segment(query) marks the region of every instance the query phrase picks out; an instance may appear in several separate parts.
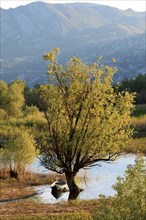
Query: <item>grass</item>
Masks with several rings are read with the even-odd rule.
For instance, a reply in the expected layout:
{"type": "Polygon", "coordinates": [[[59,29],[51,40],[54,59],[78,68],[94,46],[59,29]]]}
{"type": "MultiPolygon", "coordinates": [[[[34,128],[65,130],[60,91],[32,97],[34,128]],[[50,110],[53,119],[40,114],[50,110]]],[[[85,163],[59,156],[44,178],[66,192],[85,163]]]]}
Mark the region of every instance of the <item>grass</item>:
{"type": "Polygon", "coordinates": [[[134,130],[134,134],[133,137],[129,142],[126,147],[126,152],[129,153],[135,153],[133,154],[142,153],[145,155],[146,155],[146,115],[142,115],[138,117],[132,117],[131,122],[131,126],[132,126],[134,130]]]}
{"type": "MultiPolygon", "coordinates": [[[[93,220],[92,216],[88,213],[82,212],[83,211],[79,212],[78,212],[74,214],[75,213],[66,213],[53,215],[45,216],[39,215],[41,216],[22,216],[12,217],[11,220],[93,220]]],[[[2,217],[1,220],[9,220],[9,216],[3,219],[2,217]]]]}
{"type": "Polygon", "coordinates": [[[146,137],[143,137],[139,138],[132,138],[129,142],[126,147],[126,153],[142,154],[146,155],[146,137]]]}
{"type": "Polygon", "coordinates": [[[144,132],[146,137],[146,132],[145,134],[146,130],[146,115],[142,115],[144,116],[137,117],[133,117],[131,120],[131,124],[134,129],[135,129],[136,133],[140,133],[144,132]]]}
{"type": "MultiPolygon", "coordinates": [[[[53,173],[51,174],[42,174],[36,173],[26,172],[22,175],[18,176],[18,179],[13,178],[9,178],[9,172],[7,170],[3,169],[1,169],[0,176],[0,178],[4,181],[0,181],[0,187],[4,187],[3,186],[7,187],[11,187],[11,185],[18,187],[18,186],[21,187],[33,186],[40,185],[50,184],[56,180],[57,179],[61,177],[59,176],[61,175],[53,173]]],[[[63,177],[62,177],[61,178],[65,178],[63,177]]]]}
{"type": "Polygon", "coordinates": [[[43,204],[36,202],[31,202],[23,201],[4,204],[1,205],[0,213],[1,219],[1,220],[12,219],[42,219],[59,220],[68,219],[68,220],[72,219],[73,220],[81,219],[85,220],[88,219],[88,220],[92,219],[92,213],[94,213],[94,211],[98,209],[98,200],[82,201],[77,201],[79,200],[75,201],[71,201],[59,204],[43,204]]]}
{"type": "Polygon", "coordinates": [[[135,108],[134,115],[131,119],[131,125],[134,130],[133,139],[132,137],[126,147],[126,152],[129,153],[135,153],[133,154],[141,153],[145,155],[146,155],[146,104],[142,104],[144,105],[137,105],[135,108]]]}

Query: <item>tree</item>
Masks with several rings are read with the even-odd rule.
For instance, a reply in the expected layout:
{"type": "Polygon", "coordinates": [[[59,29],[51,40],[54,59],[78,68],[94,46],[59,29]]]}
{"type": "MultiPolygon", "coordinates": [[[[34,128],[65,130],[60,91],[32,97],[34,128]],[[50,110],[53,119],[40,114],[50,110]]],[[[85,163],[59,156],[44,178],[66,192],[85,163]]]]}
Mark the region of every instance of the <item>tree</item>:
{"type": "Polygon", "coordinates": [[[126,79],[118,84],[119,85],[114,85],[114,87],[118,88],[118,91],[124,91],[126,90],[132,93],[132,92],[136,92],[136,94],[135,98],[136,104],[142,104],[146,103],[146,74],[141,74],[136,77],[137,78],[131,79],[126,79]]]}
{"type": "Polygon", "coordinates": [[[24,97],[24,89],[25,85],[24,81],[18,80],[17,79],[15,80],[8,86],[9,90],[7,91],[9,91],[8,95],[9,99],[9,104],[7,108],[8,114],[14,116],[18,115],[17,116],[21,115],[25,100],[24,97]]]}
{"type": "Polygon", "coordinates": [[[23,95],[25,85],[23,81],[19,80],[15,80],[11,83],[8,85],[3,81],[1,79],[0,84],[0,99],[1,109],[3,109],[3,111],[8,112],[6,113],[10,116],[17,116],[21,115],[24,104],[25,99],[24,98],[24,93],[23,95]]]}
{"type": "Polygon", "coordinates": [[[36,106],[41,109],[41,107],[39,101],[39,86],[38,84],[33,88],[28,87],[30,86],[26,86],[24,90],[25,104],[28,106],[33,106],[31,105],[36,106]]]}
{"type": "Polygon", "coordinates": [[[145,219],[145,210],[146,212],[145,205],[146,190],[145,186],[146,178],[145,173],[146,175],[145,163],[144,158],[140,157],[138,158],[137,158],[134,165],[129,165],[126,170],[125,173],[124,177],[118,177],[117,182],[113,187],[116,191],[116,196],[111,199],[110,203],[105,196],[100,196],[99,203],[98,211],[96,214],[96,219],[103,220],[109,219],[110,220],[116,219],[119,220],[125,219],[126,220],[134,220],[136,219],[141,220],[145,219]]]}
{"type": "Polygon", "coordinates": [[[42,164],[48,169],[60,173],[65,173],[68,186],[71,191],[80,191],[74,180],[75,176],[81,168],[89,167],[100,161],[109,161],[114,159],[124,148],[124,144],[132,134],[129,121],[132,107],[133,95],[128,93],[115,93],[111,85],[113,75],[117,70],[108,66],[102,66],[98,63],[93,63],[89,66],[82,62],[77,57],[72,57],[71,59],[65,67],[58,65],[55,56],[59,49],[55,48],[48,54],[44,54],[44,59],[50,61],[48,70],[48,74],[52,76],[49,84],[40,86],[40,94],[42,101],[47,108],[46,109],[45,114],[48,125],[36,138],[37,144],[40,150],[41,155],[40,159],[42,164]]]}
{"type": "Polygon", "coordinates": [[[0,140],[1,144],[0,153],[1,166],[8,167],[10,171],[10,172],[14,172],[18,174],[21,169],[25,169],[27,165],[32,163],[36,157],[36,153],[35,144],[32,136],[31,136],[29,131],[24,127],[8,126],[7,125],[2,127],[1,126],[0,134],[1,138],[0,140]]]}
{"type": "Polygon", "coordinates": [[[6,109],[9,102],[8,97],[8,85],[2,80],[0,80],[0,107],[1,115],[0,113],[2,119],[3,117],[3,115],[7,114],[7,113],[6,109]]]}

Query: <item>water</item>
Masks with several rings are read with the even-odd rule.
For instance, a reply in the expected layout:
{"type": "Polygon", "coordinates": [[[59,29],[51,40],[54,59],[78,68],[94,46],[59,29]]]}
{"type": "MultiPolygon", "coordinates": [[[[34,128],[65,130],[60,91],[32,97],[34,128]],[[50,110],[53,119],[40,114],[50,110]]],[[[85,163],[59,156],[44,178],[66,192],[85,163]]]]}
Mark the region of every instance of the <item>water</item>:
{"type": "MultiPolygon", "coordinates": [[[[108,163],[102,162],[100,163],[101,167],[97,166],[93,167],[89,169],[83,170],[80,171],[78,176],[85,176],[85,182],[81,177],[82,181],[77,184],[85,190],[78,195],[77,199],[96,199],[101,194],[103,194],[107,196],[113,196],[115,193],[114,189],[111,186],[117,182],[117,176],[123,176],[126,169],[127,165],[132,164],[134,164],[134,159],[135,161],[136,156],[131,154],[126,154],[128,155],[120,156],[116,161],[108,163]]],[[[62,193],[59,195],[52,195],[50,185],[45,185],[43,186],[36,186],[35,189],[38,193],[38,195],[33,197],[32,199],[34,200],[38,200],[43,203],[53,203],[64,202],[68,200],[69,196],[69,192],[62,193]],[[58,197],[57,199],[54,197],[58,197]]],[[[36,161],[31,168],[34,172],[47,173],[48,173],[48,170],[38,165],[38,161],[36,161]]]]}

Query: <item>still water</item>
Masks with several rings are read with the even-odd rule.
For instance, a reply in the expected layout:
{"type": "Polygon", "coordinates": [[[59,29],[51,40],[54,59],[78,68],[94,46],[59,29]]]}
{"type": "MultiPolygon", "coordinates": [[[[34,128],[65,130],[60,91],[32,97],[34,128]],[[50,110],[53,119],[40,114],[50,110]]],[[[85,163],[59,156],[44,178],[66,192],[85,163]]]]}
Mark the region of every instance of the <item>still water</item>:
{"type": "MultiPolygon", "coordinates": [[[[119,176],[123,176],[126,169],[127,165],[131,164],[135,164],[134,163],[136,156],[131,154],[126,154],[128,155],[120,156],[116,161],[108,163],[102,162],[99,164],[102,166],[95,166],[89,169],[83,170],[81,170],[77,176],[82,177],[78,183],[79,186],[85,190],[78,195],[77,199],[96,199],[101,194],[103,194],[107,196],[113,196],[115,193],[114,188],[113,190],[112,185],[116,183],[118,175],[119,176]]],[[[42,186],[36,186],[35,189],[38,193],[39,194],[30,199],[37,200],[38,200],[43,203],[57,203],[67,201],[69,197],[69,192],[62,193],[58,195],[52,195],[50,185],[46,185],[42,186]]],[[[48,173],[48,171],[44,168],[40,166],[38,161],[36,161],[31,168],[32,172],[48,173]]]]}

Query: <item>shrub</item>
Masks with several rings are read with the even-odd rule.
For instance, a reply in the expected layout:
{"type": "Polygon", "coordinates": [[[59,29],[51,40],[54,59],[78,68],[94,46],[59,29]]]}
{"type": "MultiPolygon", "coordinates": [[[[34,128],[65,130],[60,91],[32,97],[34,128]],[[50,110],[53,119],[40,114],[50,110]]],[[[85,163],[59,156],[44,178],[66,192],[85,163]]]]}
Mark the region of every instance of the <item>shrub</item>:
{"type": "Polygon", "coordinates": [[[99,201],[99,209],[95,219],[106,220],[137,220],[144,220],[145,218],[145,211],[146,211],[145,207],[146,191],[145,187],[146,177],[145,175],[146,171],[144,166],[144,162],[145,164],[144,158],[138,157],[140,158],[137,158],[134,165],[130,165],[128,166],[126,171],[124,177],[118,177],[117,182],[113,187],[116,191],[117,192],[114,198],[112,199],[108,199],[101,195],[99,201]]]}

